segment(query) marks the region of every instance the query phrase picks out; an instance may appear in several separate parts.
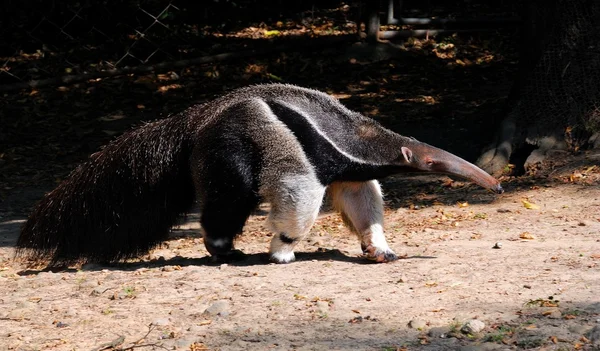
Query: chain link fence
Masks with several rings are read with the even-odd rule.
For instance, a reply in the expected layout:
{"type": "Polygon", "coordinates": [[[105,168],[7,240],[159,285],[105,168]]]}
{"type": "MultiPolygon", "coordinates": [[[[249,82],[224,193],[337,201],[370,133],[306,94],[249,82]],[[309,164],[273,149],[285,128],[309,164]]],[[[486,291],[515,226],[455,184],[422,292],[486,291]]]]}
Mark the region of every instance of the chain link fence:
{"type": "Polygon", "coordinates": [[[193,28],[187,28],[177,21],[181,14],[181,10],[175,2],[155,1],[147,1],[110,3],[106,1],[93,2],[57,1],[9,1],[5,6],[11,10],[3,13],[0,36],[4,37],[0,47],[0,84],[8,84],[25,81],[45,79],[66,74],[78,74],[127,66],[178,59],[185,53],[185,48],[190,46],[188,37],[193,28]]]}
{"type": "Polygon", "coordinates": [[[567,125],[564,135],[569,147],[575,149],[579,148],[582,139],[581,134],[600,130],[600,4],[596,1],[580,1],[556,0],[530,9],[532,13],[530,20],[531,38],[523,44],[533,47],[530,54],[534,57],[523,57],[533,62],[528,80],[524,82],[517,105],[512,113],[522,123],[535,122],[528,132],[528,143],[536,144],[540,142],[537,138],[561,131],[560,126],[567,125]]]}

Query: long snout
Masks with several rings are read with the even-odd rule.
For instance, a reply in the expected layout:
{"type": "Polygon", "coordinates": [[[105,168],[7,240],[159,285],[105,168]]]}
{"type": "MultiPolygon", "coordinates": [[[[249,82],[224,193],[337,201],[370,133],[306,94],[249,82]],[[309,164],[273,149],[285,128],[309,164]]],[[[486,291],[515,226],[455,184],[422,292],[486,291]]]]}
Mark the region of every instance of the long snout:
{"type": "Polygon", "coordinates": [[[433,170],[439,172],[460,177],[471,181],[483,187],[499,194],[503,193],[504,191],[499,181],[477,166],[453,154],[440,150],[443,154],[441,158],[438,158],[433,170]]]}

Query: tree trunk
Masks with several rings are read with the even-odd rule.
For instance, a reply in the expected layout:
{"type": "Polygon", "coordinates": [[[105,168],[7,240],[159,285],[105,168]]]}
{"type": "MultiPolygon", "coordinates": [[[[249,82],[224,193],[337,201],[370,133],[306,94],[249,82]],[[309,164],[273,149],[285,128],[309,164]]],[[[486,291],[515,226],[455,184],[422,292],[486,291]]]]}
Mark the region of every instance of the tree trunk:
{"type": "Polygon", "coordinates": [[[366,29],[367,35],[366,39],[368,43],[375,43],[379,41],[380,22],[379,5],[379,1],[367,1],[365,7],[366,5],[366,12],[367,16],[366,29]]]}

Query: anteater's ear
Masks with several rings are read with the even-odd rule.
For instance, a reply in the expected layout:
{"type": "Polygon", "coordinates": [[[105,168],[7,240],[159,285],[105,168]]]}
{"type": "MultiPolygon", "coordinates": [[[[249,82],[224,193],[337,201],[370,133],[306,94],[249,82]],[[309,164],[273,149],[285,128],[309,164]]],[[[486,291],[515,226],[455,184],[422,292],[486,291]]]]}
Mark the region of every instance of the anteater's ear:
{"type": "Polygon", "coordinates": [[[402,148],[401,146],[401,150],[405,160],[407,163],[411,163],[413,159],[413,155],[412,151],[408,148],[403,146],[402,148]]]}

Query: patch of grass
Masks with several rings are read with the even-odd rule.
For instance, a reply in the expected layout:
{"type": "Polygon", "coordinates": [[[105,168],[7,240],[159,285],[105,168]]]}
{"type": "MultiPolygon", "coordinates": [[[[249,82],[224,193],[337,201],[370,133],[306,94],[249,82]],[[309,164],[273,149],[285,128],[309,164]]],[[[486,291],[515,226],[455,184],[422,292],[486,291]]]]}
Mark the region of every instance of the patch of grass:
{"type": "Polygon", "coordinates": [[[461,332],[462,323],[456,319],[449,324],[449,330],[448,334],[457,338],[462,338],[463,336],[461,332]]]}
{"type": "Polygon", "coordinates": [[[579,316],[583,314],[583,311],[576,309],[571,309],[573,310],[568,310],[563,313],[565,315],[579,316]]]}
{"type": "Polygon", "coordinates": [[[555,300],[553,296],[550,296],[546,299],[542,298],[536,299],[532,299],[525,303],[524,306],[529,307],[537,307],[535,306],[542,307],[558,307],[559,305],[559,300],[555,300]]]}
{"type": "Polygon", "coordinates": [[[475,219],[485,219],[487,218],[487,214],[485,213],[477,213],[472,217],[475,219]]]}
{"type": "Polygon", "coordinates": [[[136,297],[136,292],[135,287],[127,286],[123,288],[123,291],[127,298],[132,298],[136,297]]]}
{"type": "Polygon", "coordinates": [[[504,339],[513,335],[515,330],[513,327],[505,326],[499,326],[495,331],[490,333],[485,337],[484,341],[489,342],[501,343],[504,339]]]}

